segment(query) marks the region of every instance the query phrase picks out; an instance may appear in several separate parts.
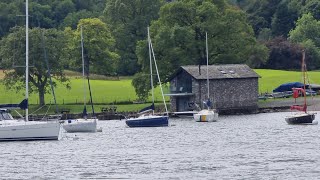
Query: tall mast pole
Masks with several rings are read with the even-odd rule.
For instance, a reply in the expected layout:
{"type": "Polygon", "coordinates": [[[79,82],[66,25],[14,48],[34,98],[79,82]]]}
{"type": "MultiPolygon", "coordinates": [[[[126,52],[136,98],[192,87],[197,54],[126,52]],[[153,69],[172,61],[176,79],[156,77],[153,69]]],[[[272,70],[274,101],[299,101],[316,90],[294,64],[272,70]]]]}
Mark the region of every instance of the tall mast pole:
{"type": "Polygon", "coordinates": [[[207,72],[207,91],[208,101],[210,99],[209,86],[209,82],[208,67],[209,63],[208,62],[208,44],[207,35],[207,31],[206,34],[206,52],[207,66],[207,70],[206,68],[207,72]]]}
{"type": "Polygon", "coordinates": [[[149,36],[150,46],[150,48],[151,50],[154,63],[157,74],[159,84],[162,96],[163,101],[165,108],[167,116],[169,116],[168,111],[168,110],[165,100],[163,92],[163,90],[160,77],[159,72],[157,65],[156,58],[155,60],[155,55],[152,44],[151,39],[149,36]]]}
{"type": "MultiPolygon", "coordinates": [[[[152,96],[152,102],[154,105],[154,93],[153,80],[153,76],[152,72],[153,74],[152,67],[152,57],[151,53],[152,55],[151,48],[151,41],[149,27],[147,28],[148,34],[148,42],[149,52],[150,68],[150,79],[152,91],[151,90],[152,96]]],[[[154,111],[153,109],[153,113],[154,115],[154,111]]]]}
{"type": "MultiPolygon", "coordinates": [[[[304,91],[304,107],[308,106],[307,105],[306,100],[306,71],[305,56],[305,50],[303,50],[302,55],[302,71],[303,75],[304,91]]],[[[306,112],[306,107],[305,109],[305,114],[306,112]]]]}
{"type": "Polygon", "coordinates": [[[25,117],[25,121],[28,121],[29,120],[28,115],[28,93],[29,85],[28,87],[29,75],[29,66],[28,68],[29,60],[29,38],[28,33],[29,23],[29,19],[28,4],[28,0],[26,0],[26,83],[25,81],[26,85],[26,88],[25,97],[27,101],[27,106],[25,111],[26,113],[25,117]]]}
{"type": "Polygon", "coordinates": [[[84,97],[84,106],[86,106],[86,92],[85,88],[86,90],[85,85],[85,67],[84,56],[84,52],[83,37],[83,33],[82,26],[80,27],[81,29],[81,48],[82,52],[81,50],[82,60],[82,73],[83,81],[84,97]]]}

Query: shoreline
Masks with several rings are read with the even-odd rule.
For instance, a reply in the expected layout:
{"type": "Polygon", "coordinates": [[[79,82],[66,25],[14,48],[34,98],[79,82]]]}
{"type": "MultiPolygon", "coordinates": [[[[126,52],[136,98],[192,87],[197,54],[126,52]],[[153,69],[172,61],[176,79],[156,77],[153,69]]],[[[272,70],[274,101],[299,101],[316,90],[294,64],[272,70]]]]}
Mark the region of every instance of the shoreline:
{"type": "MultiPolygon", "coordinates": [[[[302,105],[305,103],[304,102],[303,98],[297,99],[296,100],[292,98],[285,98],[283,99],[276,99],[272,100],[272,99],[265,101],[267,102],[261,101],[259,101],[258,106],[259,108],[258,113],[278,112],[289,112],[291,111],[290,108],[292,105],[302,105]]],[[[320,97],[316,96],[318,97],[308,97],[307,102],[307,109],[310,111],[320,111],[320,97]]]]}

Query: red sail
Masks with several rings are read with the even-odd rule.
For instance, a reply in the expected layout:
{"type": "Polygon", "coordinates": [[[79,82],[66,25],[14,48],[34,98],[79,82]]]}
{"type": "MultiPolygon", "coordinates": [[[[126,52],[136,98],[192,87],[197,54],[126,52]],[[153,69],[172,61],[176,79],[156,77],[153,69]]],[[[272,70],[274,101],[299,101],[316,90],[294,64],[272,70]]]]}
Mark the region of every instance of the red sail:
{"type": "Polygon", "coordinates": [[[294,105],[289,108],[292,110],[305,111],[306,111],[307,107],[306,105],[301,106],[297,105],[294,105]]]}

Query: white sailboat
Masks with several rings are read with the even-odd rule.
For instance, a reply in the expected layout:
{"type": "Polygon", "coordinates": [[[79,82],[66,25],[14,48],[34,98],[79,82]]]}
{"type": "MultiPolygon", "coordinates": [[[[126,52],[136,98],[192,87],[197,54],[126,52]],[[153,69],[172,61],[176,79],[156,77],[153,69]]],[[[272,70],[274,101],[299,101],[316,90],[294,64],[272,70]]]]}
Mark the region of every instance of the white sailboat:
{"type": "Polygon", "coordinates": [[[90,94],[91,102],[93,113],[93,118],[87,118],[86,101],[85,73],[85,69],[84,50],[83,39],[82,26],[81,28],[81,38],[82,58],[82,66],[83,76],[84,96],[84,103],[83,118],[74,119],[70,119],[66,120],[63,126],[63,127],[68,133],[85,132],[97,132],[97,126],[98,120],[95,116],[93,107],[92,100],[91,92],[88,74],[87,75],[88,82],[90,94]]]}
{"type": "Polygon", "coordinates": [[[21,141],[44,140],[58,140],[60,132],[60,123],[57,121],[47,121],[43,122],[39,121],[35,122],[36,121],[29,121],[28,114],[28,98],[29,88],[28,84],[29,80],[29,40],[28,31],[29,25],[28,0],[26,0],[26,79],[25,84],[26,82],[26,88],[25,99],[19,104],[8,104],[0,105],[0,141],[21,141]],[[18,108],[25,109],[25,119],[14,119],[10,113],[8,109],[16,109],[18,108]]]}
{"type": "Polygon", "coordinates": [[[211,109],[212,104],[210,100],[210,95],[209,88],[210,90],[209,83],[208,63],[208,46],[207,35],[207,31],[206,33],[206,49],[207,67],[207,98],[208,98],[206,102],[204,102],[207,107],[207,109],[204,109],[193,115],[195,121],[198,122],[212,122],[217,121],[218,117],[218,113],[213,109],[211,109]]]}
{"type": "Polygon", "coordinates": [[[150,75],[151,85],[152,91],[151,89],[152,97],[152,105],[147,107],[140,110],[141,115],[137,118],[131,118],[126,120],[126,123],[128,127],[157,127],[168,126],[169,117],[168,112],[163,93],[163,91],[157,66],[153,50],[150,36],[149,27],[148,28],[148,43],[149,49],[150,69],[150,75]],[[155,65],[156,70],[160,88],[164,105],[166,110],[166,115],[155,115],[154,112],[154,90],[153,83],[152,62],[152,58],[153,56],[153,61],[155,65]],[[151,111],[152,111],[152,113],[148,115],[144,113],[151,111]]]}

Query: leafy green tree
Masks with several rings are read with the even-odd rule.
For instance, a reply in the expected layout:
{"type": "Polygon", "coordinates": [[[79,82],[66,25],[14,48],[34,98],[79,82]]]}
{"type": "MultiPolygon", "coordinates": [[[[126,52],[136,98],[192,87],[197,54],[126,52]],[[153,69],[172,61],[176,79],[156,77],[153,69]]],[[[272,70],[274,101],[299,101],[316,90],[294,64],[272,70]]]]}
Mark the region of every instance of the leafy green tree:
{"type": "MultiPolygon", "coordinates": [[[[198,1],[196,2],[183,0],[166,4],[161,8],[159,20],[155,21],[151,27],[151,36],[154,46],[155,53],[159,63],[159,69],[164,70],[161,77],[168,78],[180,65],[195,64],[206,64],[205,32],[208,32],[209,58],[210,64],[220,63],[245,63],[249,56],[253,54],[255,47],[260,46],[256,41],[253,32],[250,26],[246,21],[246,17],[244,13],[225,4],[221,4],[221,0],[217,5],[209,1],[198,1]]],[[[148,56],[145,50],[147,48],[146,41],[139,43],[137,48],[138,50],[139,62],[143,65],[148,63],[148,56]]]]}
{"type": "Polygon", "coordinates": [[[151,24],[149,23],[153,20],[157,19],[158,17],[159,10],[162,4],[161,0],[108,0],[106,4],[105,13],[108,24],[110,24],[112,28],[112,32],[116,40],[116,48],[117,52],[121,57],[117,65],[117,73],[121,75],[130,75],[134,74],[140,70],[139,64],[137,63],[136,48],[137,41],[144,39],[146,39],[146,27],[151,24]]]}
{"type": "MultiPolygon", "coordinates": [[[[105,5],[105,0],[49,0],[33,0],[29,2],[29,14],[30,16],[29,27],[54,28],[64,28],[67,26],[71,26],[75,29],[79,19],[84,18],[91,18],[103,16],[103,12],[105,5]]],[[[25,17],[25,0],[1,0],[0,5],[0,38],[7,34],[9,31],[9,29],[15,26],[20,26],[24,25],[25,17]]]]}
{"type": "Polygon", "coordinates": [[[318,21],[320,18],[320,2],[317,0],[303,0],[305,1],[297,0],[288,0],[288,5],[291,9],[295,9],[300,17],[304,14],[311,13],[318,21]]]}
{"type": "Polygon", "coordinates": [[[272,18],[275,13],[277,10],[278,4],[282,1],[280,0],[253,0],[251,1],[247,1],[246,9],[245,9],[248,14],[248,19],[250,23],[253,27],[255,34],[257,35],[259,34],[261,29],[265,28],[269,28],[271,29],[272,18]]]}
{"type": "Polygon", "coordinates": [[[17,3],[12,2],[8,3],[1,1],[0,4],[0,38],[8,33],[10,28],[15,26],[17,22],[17,15],[21,14],[20,12],[20,8],[24,5],[23,4],[21,1],[20,3],[16,2],[17,3]]]}
{"type": "Polygon", "coordinates": [[[81,54],[81,26],[83,30],[83,37],[84,43],[85,55],[90,65],[90,72],[93,73],[108,75],[114,75],[115,71],[115,66],[119,57],[117,53],[115,53],[114,47],[115,41],[108,26],[98,18],[90,18],[86,19],[81,19],[78,24],[77,29],[73,32],[69,27],[65,30],[71,39],[69,45],[70,51],[72,55],[70,58],[72,59],[72,64],[70,65],[78,70],[82,69],[81,54]]]}
{"type": "Polygon", "coordinates": [[[150,84],[150,76],[148,74],[140,73],[136,73],[132,81],[132,86],[136,87],[135,88],[135,91],[138,97],[138,100],[141,101],[146,101],[148,96],[149,96],[150,89],[151,89],[150,85],[148,86],[147,84],[150,84]]]}
{"type": "MultiPolygon", "coordinates": [[[[202,65],[206,64],[206,56],[205,33],[208,32],[209,56],[209,64],[246,63],[253,66],[253,67],[264,63],[268,56],[267,48],[257,43],[251,26],[247,23],[245,13],[227,4],[223,0],[219,1],[211,1],[207,0],[199,1],[182,0],[169,3],[163,6],[160,11],[160,18],[152,23],[150,28],[153,45],[162,81],[168,78],[176,69],[182,65],[202,65]]],[[[137,49],[137,56],[144,72],[147,73],[149,69],[148,65],[149,61],[147,48],[148,48],[146,40],[138,42],[137,49]]]]}
{"type": "Polygon", "coordinates": [[[52,7],[53,9],[54,14],[53,14],[55,18],[57,24],[55,25],[58,26],[59,26],[60,23],[64,21],[62,20],[70,13],[72,13],[76,11],[76,9],[75,4],[71,1],[73,0],[59,0],[61,1],[56,1],[52,7]]]}
{"type": "Polygon", "coordinates": [[[72,29],[76,29],[77,27],[77,25],[80,19],[84,19],[91,18],[99,17],[100,15],[100,13],[98,12],[93,12],[83,9],[85,10],[81,10],[71,13],[69,13],[64,19],[62,23],[60,23],[60,27],[62,28],[71,27],[72,29]]]}
{"type": "Polygon", "coordinates": [[[298,18],[298,13],[297,9],[293,9],[288,6],[288,1],[284,1],[278,5],[277,10],[274,14],[272,18],[272,20],[271,27],[273,36],[282,36],[287,37],[287,35],[292,28],[294,28],[295,24],[294,23],[298,18]]]}
{"type": "MultiPolygon", "coordinates": [[[[270,50],[269,59],[268,59],[266,64],[262,66],[262,68],[275,69],[293,70],[297,70],[301,69],[301,56],[302,48],[299,44],[291,42],[285,38],[283,37],[277,37],[266,41],[266,45],[270,50]]],[[[309,65],[309,61],[307,61],[308,63],[308,68],[310,68],[309,65]]]]}
{"type": "Polygon", "coordinates": [[[291,30],[289,33],[289,39],[294,42],[296,43],[300,43],[301,44],[308,50],[307,53],[310,53],[311,59],[309,59],[309,62],[313,68],[317,67],[318,69],[320,66],[320,21],[318,21],[313,17],[311,13],[307,13],[309,14],[305,14],[297,21],[295,29],[291,30]]]}
{"type": "Polygon", "coordinates": [[[303,10],[305,12],[303,13],[308,13],[308,12],[312,13],[313,17],[318,20],[320,20],[320,1],[318,0],[311,0],[307,1],[305,6],[303,10]]]}
{"type": "MultiPolygon", "coordinates": [[[[43,43],[45,43],[50,70],[54,80],[53,84],[55,87],[58,81],[63,83],[69,88],[68,78],[63,74],[63,67],[65,63],[65,52],[66,39],[63,32],[53,29],[48,29],[48,30],[37,28],[29,29],[29,55],[30,65],[32,65],[29,70],[29,80],[31,83],[30,92],[38,92],[40,105],[45,105],[44,95],[50,92],[50,87],[48,81],[49,76],[44,55],[43,43]],[[44,38],[42,38],[42,32],[44,32],[44,38]]],[[[13,66],[13,64],[21,66],[25,66],[25,28],[17,27],[12,29],[11,33],[2,39],[0,43],[0,47],[1,67],[5,68],[5,76],[3,82],[8,89],[15,89],[17,92],[25,88],[25,68],[13,66]]]]}

